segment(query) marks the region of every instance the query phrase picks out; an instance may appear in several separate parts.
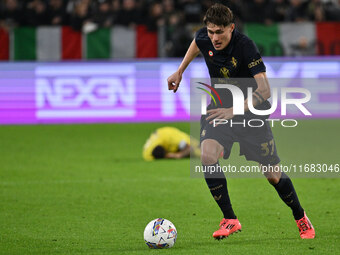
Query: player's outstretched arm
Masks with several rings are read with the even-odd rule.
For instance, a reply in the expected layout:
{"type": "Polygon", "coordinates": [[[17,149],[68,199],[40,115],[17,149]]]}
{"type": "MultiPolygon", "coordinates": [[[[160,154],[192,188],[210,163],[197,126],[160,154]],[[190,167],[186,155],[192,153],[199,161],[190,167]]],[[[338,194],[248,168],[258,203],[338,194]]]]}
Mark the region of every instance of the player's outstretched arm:
{"type": "Polygon", "coordinates": [[[168,88],[169,90],[173,90],[174,94],[176,92],[182,79],[182,75],[187,67],[194,58],[198,55],[200,51],[194,39],[188,49],[177,71],[170,76],[169,76],[167,80],[168,84],[168,88]]]}

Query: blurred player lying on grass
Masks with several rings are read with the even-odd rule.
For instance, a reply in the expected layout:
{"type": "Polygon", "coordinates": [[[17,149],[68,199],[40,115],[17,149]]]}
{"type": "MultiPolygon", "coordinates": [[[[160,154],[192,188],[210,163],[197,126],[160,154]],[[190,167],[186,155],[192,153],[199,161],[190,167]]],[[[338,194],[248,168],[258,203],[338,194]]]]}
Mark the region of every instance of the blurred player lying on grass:
{"type": "Polygon", "coordinates": [[[170,159],[177,159],[189,157],[190,155],[200,157],[200,146],[198,141],[192,138],[187,134],[174,127],[163,127],[154,131],[150,136],[146,142],[143,148],[143,156],[144,160],[149,161],[156,159],[161,159],[165,158],[170,159]]]}

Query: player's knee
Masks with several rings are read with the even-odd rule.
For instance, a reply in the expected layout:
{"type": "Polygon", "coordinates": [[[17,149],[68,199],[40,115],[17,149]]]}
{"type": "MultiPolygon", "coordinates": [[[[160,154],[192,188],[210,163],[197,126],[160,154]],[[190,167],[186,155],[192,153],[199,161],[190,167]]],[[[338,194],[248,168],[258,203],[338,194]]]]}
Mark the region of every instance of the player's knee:
{"type": "Polygon", "coordinates": [[[224,148],[216,142],[217,141],[207,139],[209,140],[204,140],[201,145],[201,161],[203,165],[210,165],[214,164],[218,162],[220,151],[224,148]]]}
{"type": "Polygon", "coordinates": [[[205,150],[202,150],[201,155],[201,161],[203,165],[210,165],[215,164],[218,160],[218,159],[215,154],[205,150]]]}
{"type": "Polygon", "coordinates": [[[263,171],[263,173],[270,184],[274,185],[278,183],[280,180],[282,174],[278,165],[271,166],[271,168],[263,168],[262,165],[260,165],[263,171]]]}
{"type": "Polygon", "coordinates": [[[273,185],[275,185],[280,181],[280,177],[276,176],[268,176],[266,177],[269,183],[273,185]]]}

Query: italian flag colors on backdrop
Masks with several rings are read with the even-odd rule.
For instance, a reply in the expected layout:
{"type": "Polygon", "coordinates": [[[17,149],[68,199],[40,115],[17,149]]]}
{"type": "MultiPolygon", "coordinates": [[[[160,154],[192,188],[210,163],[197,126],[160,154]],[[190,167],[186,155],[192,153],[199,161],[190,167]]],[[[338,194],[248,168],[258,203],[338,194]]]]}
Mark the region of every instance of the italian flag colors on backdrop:
{"type": "Polygon", "coordinates": [[[340,55],[340,23],[323,22],[317,23],[303,22],[305,23],[279,23],[268,26],[260,24],[246,24],[244,32],[252,39],[253,39],[263,56],[286,56],[303,55],[303,53],[299,53],[297,48],[299,44],[305,46],[305,55],[340,55]]]}
{"type": "MultiPolygon", "coordinates": [[[[116,26],[111,28],[101,28],[93,32],[86,34],[73,30],[69,27],[39,27],[35,28],[27,27],[20,27],[14,29],[9,32],[0,28],[0,60],[28,60],[51,61],[86,59],[134,58],[139,58],[158,57],[158,47],[163,45],[158,45],[158,41],[162,41],[161,34],[158,36],[156,32],[150,32],[142,25],[135,28],[129,28],[120,26],[116,26]]],[[[281,23],[268,26],[260,24],[246,24],[244,27],[244,33],[254,40],[261,52],[263,56],[275,56],[314,55],[340,55],[340,23],[307,23],[281,23]],[[298,44],[306,46],[305,52],[301,54],[297,49],[298,44]]]]}
{"type": "Polygon", "coordinates": [[[145,26],[138,26],[134,29],[118,26],[111,28],[101,28],[93,32],[87,34],[83,34],[68,27],[22,27],[16,28],[9,32],[0,29],[0,60],[29,60],[50,61],[88,59],[130,58],[138,58],[157,57],[158,44],[157,33],[148,31],[145,26]]]}

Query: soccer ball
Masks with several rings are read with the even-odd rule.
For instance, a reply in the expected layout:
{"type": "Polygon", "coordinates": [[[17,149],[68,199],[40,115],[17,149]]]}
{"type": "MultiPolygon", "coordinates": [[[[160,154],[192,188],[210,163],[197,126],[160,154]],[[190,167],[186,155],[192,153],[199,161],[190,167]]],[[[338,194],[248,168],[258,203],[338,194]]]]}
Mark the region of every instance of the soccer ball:
{"type": "Polygon", "coordinates": [[[177,237],[177,231],[173,223],[172,224],[169,220],[162,218],[157,218],[148,223],[144,231],[144,239],[149,248],[153,249],[157,249],[170,248],[174,245],[177,237]]]}

